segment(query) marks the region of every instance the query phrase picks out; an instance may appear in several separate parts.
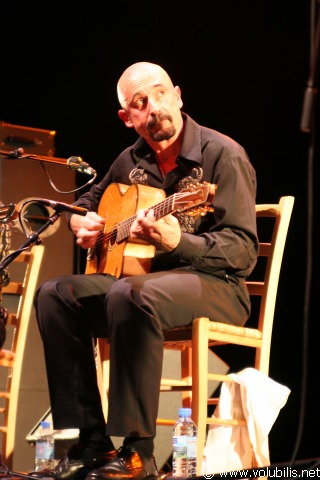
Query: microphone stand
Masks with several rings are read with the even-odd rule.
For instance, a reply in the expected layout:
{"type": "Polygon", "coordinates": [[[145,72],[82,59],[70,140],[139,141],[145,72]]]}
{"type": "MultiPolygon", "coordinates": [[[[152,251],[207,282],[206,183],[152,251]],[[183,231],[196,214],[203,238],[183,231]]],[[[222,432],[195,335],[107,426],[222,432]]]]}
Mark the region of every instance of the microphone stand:
{"type": "Polygon", "coordinates": [[[17,250],[11,253],[4,258],[0,264],[0,273],[21,253],[27,249],[34,244],[38,244],[42,243],[42,239],[40,238],[40,234],[57,221],[61,215],[61,211],[56,210],[54,214],[51,215],[47,221],[37,232],[33,232],[28,238],[26,242],[21,245],[17,250]]]}
{"type": "Polygon", "coordinates": [[[309,321],[313,273],[313,229],[314,179],[313,175],[315,146],[316,102],[318,87],[320,60],[320,0],[311,0],[310,31],[311,29],[310,42],[310,70],[307,85],[304,96],[300,126],[301,133],[310,134],[308,149],[307,174],[307,206],[306,249],[306,266],[305,273],[306,277],[305,281],[303,315],[302,349],[303,353],[301,387],[300,386],[301,395],[297,434],[290,464],[294,464],[296,458],[302,441],[305,424],[307,393],[307,383],[308,363],[309,321]]]}

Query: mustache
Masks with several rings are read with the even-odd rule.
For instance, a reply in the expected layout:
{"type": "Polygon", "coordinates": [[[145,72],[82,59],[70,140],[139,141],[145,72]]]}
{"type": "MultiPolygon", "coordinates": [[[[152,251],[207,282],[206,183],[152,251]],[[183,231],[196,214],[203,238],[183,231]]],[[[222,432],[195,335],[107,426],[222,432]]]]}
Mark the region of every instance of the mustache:
{"type": "Polygon", "coordinates": [[[159,113],[157,114],[153,114],[151,119],[150,120],[147,124],[147,128],[151,128],[151,129],[157,124],[161,122],[161,121],[168,120],[171,122],[174,120],[170,114],[163,113],[159,113]]]}

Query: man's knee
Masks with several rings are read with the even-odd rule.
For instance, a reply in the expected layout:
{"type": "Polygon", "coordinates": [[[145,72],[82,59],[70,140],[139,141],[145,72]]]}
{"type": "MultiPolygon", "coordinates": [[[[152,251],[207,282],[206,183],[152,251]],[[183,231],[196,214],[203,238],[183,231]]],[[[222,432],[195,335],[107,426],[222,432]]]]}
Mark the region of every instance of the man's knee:
{"type": "Polygon", "coordinates": [[[34,300],[34,304],[36,308],[40,303],[45,304],[51,298],[57,297],[59,288],[65,284],[64,277],[59,277],[50,279],[41,284],[37,289],[35,295],[34,300]]]}

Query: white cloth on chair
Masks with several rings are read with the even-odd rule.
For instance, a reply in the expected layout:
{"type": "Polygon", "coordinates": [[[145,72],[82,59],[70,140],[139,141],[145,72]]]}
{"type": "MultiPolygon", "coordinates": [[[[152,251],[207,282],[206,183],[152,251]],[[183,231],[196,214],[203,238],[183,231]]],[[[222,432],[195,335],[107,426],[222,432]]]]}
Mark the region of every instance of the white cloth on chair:
{"type": "Polygon", "coordinates": [[[213,416],[217,418],[244,418],[248,426],[232,426],[210,425],[205,448],[201,474],[210,474],[254,467],[262,467],[270,465],[268,435],[281,409],[285,404],[290,393],[290,389],[280,384],[253,368],[247,368],[236,374],[229,374],[235,382],[222,382],[219,401],[213,416]]]}

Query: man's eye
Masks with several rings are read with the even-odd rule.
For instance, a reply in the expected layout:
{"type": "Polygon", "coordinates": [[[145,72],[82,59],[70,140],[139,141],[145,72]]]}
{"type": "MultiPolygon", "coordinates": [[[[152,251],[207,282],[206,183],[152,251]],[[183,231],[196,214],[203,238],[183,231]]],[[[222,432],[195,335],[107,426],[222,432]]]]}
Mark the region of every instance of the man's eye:
{"type": "Polygon", "coordinates": [[[134,103],[134,107],[136,108],[140,108],[144,106],[145,104],[145,98],[141,98],[137,100],[134,103]]]}
{"type": "Polygon", "coordinates": [[[165,91],[163,90],[158,90],[156,93],[156,97],[161,98],[165,95],[165,91]]]}

